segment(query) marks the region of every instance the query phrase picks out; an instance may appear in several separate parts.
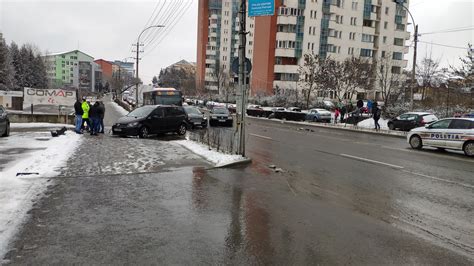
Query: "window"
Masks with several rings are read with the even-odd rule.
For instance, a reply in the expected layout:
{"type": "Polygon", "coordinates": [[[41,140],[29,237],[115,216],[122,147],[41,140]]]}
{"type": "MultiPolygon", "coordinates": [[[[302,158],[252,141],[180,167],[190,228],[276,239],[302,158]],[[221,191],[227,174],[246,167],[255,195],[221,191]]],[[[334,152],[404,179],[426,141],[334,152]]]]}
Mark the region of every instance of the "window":
{"type": "Polygon", "coordinates": [[[385,57],[385,53],[387,52],[383,51],[381,53],[381,57],[384,58],[385,57]]]}
{"type": "Polygon", "coordinates": [[[366,34],[362,34],[362,42],[368,42],[373,43],[374,41],[374,36],[372,35],[366,34]]]}
{"type": "Polygon", "coordinates": [[[383,43],[386,43],[387,37],[385,36],[383,36],[383,43]]]}
{"type": "Polygon", "coordinates": [[[372,57],[373,55],[373,51],[370,49],[361,49],[361,51],[360,56],[363,57],[372,57]]]}
{"type": "Polygon", "coordinates": [[[358,3],[354,1],[352,3],[352,10],[357,10],[358,6],[358,3]]]}
{"type": "Polygon", "coordinates": [[[400,74],[401,72],[401,67],[396,66],[392,66],[391,71],[392,74],[400,74]]]}
{"type": "Polygon", "coordinates": [[[403,24],[396,24],[396,30],[404,31],[405,29],[405,25],[403,24]]]}
{"type": "Polygon", "coordinates": [[[445,129],[449,128],[450,122],[451,124],[452,119],[446,119],[444,120],[443,120],[436,122],[431,125],[431,128],[440,129],[445,129]]]}
{"type": "Polygon", "coordinates": [[[392,59],[397,60],[403,60],[403,53],[399,52],[393,52],[393,54],[392,59]]]}
{"type": "Polygon", "coordinates": [[[454,121],[453,119],[449,127],[449,128],[456,129],[473,129],[474,127],[474,122],[468,120],[456,119],[454,121]]]}
{"type": "Polygon", "coordinates": [[[403,46],[404,42],[404,39],[400,38],[394,38],[394,45],[401,46],[403,46]]]}
{"type": "Polygon", "coordinates": [[[387,29],[388,25],[388,22],[384,22],[384,29],[387,29]]]}
{"type": "Polygon", "coordinates": [[[389,11],[389,7],[386,7],[385,10],[385,14],[387,14],[388,16],[389,11]]]}
{"type": "Polygon", "coordinates": [[[368,27],[372,27],[372,21],[370,20],[363,20],[363,26],[368,27]]]}

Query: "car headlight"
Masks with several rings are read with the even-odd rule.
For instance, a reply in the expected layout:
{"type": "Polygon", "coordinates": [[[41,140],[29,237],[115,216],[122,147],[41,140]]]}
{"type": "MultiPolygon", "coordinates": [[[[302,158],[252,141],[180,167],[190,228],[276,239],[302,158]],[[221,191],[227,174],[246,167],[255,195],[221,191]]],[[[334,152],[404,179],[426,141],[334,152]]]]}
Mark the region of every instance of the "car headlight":
{"type": "Polygon", "coordinates": [[[135,127],[140,123],[138,122],[131,122],[133,123],[129,123],[128,122],[127,127],[135,127]]]}
{"type": "Polygon", "coordinates": [[[203,120],[207,120],[207,117],[203,116],[203,120]]]}

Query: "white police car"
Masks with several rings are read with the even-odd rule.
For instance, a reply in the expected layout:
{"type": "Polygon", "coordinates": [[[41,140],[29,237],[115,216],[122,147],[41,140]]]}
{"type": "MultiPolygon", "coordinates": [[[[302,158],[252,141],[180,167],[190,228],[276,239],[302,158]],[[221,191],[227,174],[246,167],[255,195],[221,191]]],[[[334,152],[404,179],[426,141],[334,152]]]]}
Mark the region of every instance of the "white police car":
{"type": "Polygon", "coordinates": [[[474,118],[446,118],[425,126],[426,127],[420,127],[413,129],[408,133],[407,140],[410,145],[413,149],[420,149],[424,146],[429,146],[441,149],[445,149],[462,150],[468,156],[474,156],[474,118]]]}

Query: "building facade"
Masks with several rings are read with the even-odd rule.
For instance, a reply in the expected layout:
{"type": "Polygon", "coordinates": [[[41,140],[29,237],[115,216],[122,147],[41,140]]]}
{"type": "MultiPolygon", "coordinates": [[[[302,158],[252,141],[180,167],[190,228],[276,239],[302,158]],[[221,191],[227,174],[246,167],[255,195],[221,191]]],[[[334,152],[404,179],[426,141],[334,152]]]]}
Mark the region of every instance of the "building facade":
{"type": "Polygon", "coordinates": [[[76,88],[95,91],[95,83],[96,71],[100,71],[100,67],[95,64],[92,56],[78,50],[74,50],[69,52],[49,54],[44,57],[47,63],[47,75],[52,88],[76,88]]]}
{"type": "Polygon", "coordinates": [[[102,77],[103,81],[107,81],[110,82],[113,76],[113,63],[112,63],[109,61],[102,59],[98,59],[98,60],[93,61],[99,65],[102,71],[102,77]]]}
{"type": "MultiPolygon", "coordinates": [[[[324,57],[330,57],[337,60],[343,60],[354,56],[368,59],[374,63],[383,58],[389,62],[392,74],[399,75],[408,63],[403,57],[409,52],[405,43],[411,35],[407,31],[407,12],[400,6],[389,0],[275,0],[275,16],[247,17],[246,22],[247,39],[246,55],[252,62],[253,68],[250,77],[250,86],[252,95],[273,95],[276,90],[303,90],[299,74],[299,68],[304,65],[304,55],[311,53],[324,57]]],[[[224,76],[229,76],[231,81],[234,76],[230,70],[232,62],[238,55],[238,39],[239,23],[238,18],[239,0],[199,0],[198,25],[197,70],[196,84],[217,93],[224,76]]],[[[379,94],[376,86],[366,97],[377,98],[379,94]]]]}

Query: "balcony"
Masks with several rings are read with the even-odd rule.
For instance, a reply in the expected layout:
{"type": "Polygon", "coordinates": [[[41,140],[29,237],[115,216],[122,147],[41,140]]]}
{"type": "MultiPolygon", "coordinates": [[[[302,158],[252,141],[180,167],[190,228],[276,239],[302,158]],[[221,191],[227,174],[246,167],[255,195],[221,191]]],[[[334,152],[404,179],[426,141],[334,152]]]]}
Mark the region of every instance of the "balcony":
{"type": "Polygon", "coordinates": [[[277,87],[281,89],[296,89],[297,82],[295,81],[284,81],[276,80],[274,81],[273,82],[273,87],[277,87]]]}
{"type": "Polygon", "coordinates": [[[282,57],[295,57],[295,49],[285,48],[276,48],[275,51],[275,56],[282,57]]]}
{"type": "Polygon", "coordinates": [[[371,27],[363,26],[362,29],[362,33],[372,35],[376,35],[376,29],[375,27],[371,27]]]}
{"type": "Polygon", "coordinates": [[[216,62],[216,60],[214,59],[206,59],[205,62],[207,64],[215,64],[216,62]]]}
{"type": "Polygon", "coordinates": [[[277,24],[287,25],[289,24],[293,25],[297,25],[297,17],[295,16],[291,16],[279,15],[277,18],[277,24]]]}
{"type": "Polygon", "coordinates": [[[274,68],[274,73],[299,73],[299,66],[297,65],[275,65],[274,68]]]}
{"type": "Polygon", "coordinates": [[[276,34],[276,38],[277,42],[279,40],[285,41],[288,40],[292,41],[296,41],[296,33],[281,32],[277,32],[276,34]]]}
{"type": "Polygon", "coordinates": [[[329,19],[328,28],[332,29],[336,29],[339,30],[343,28],[344,27],[343,24],[339,24],[334,20],[330,20],[329,19]]]}

